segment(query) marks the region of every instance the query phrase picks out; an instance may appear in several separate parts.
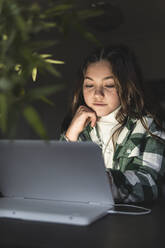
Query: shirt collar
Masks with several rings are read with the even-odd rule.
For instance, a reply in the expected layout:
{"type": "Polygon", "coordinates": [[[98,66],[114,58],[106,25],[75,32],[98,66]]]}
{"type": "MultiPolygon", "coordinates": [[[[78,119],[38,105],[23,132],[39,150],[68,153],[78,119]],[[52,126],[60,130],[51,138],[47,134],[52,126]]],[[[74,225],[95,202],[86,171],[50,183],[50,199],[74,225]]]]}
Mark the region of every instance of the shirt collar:
{"type": "Polygon", "coordinates": [[[120,105],[119,107],[114,110],[114,111],[107,115],[100,118],[99,119],[97,122],[98,124],[103,123],[112,123],[117,124],[118,122],[116,119],[116,115],[118,111],[121,107],[120,105]]]}

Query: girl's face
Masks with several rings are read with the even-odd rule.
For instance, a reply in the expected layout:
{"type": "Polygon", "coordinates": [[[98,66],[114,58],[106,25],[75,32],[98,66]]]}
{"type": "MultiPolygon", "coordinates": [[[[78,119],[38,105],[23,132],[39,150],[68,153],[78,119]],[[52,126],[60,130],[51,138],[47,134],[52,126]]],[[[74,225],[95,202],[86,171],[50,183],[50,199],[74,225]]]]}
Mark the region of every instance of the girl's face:
{"type": "Polygon", "coordinates": [[[101,61],[89,64],[86,71],[84,76],[83,91],[84,100],[87,106],[94,110],[96,113],[98,117],[106,116],[107,115],[112,112],[117,108],[119,107],[120,103],[119,97],[116,90],[114,76],[112,72],[111,67],[109,62],[105,60],[101,60],[101,61]]]}

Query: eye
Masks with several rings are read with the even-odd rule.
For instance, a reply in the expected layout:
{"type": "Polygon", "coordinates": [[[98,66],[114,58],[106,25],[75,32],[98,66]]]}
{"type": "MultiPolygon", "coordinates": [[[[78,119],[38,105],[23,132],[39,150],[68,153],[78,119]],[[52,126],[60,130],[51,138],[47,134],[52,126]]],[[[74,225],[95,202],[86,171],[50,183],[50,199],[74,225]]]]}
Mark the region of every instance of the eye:
{"type": "Polygon", "coordinates": [[[91,84],[86,84],[85,87],[88,88],[92,88],[94,86],[91,84]]]}
{"type": "Polygon", "coordinates": [[[107,88],[114,88],[115,87],[114,83],[113,85],[108,84],[104,86],[107,88]]]}

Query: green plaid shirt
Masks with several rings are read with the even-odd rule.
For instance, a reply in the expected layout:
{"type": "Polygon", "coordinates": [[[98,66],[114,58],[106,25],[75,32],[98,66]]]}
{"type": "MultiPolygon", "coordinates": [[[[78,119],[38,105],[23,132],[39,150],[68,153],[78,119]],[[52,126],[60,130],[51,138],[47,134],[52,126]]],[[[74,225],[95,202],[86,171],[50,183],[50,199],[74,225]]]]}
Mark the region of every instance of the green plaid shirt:
{"type": "MultiPolygon", "coordinates": [[[[146,130],[141,123],[140,120],[127,118],[128,120],[125,126],[122,130],[117,140],[116,147],[113,158],[113,165],[112,169],[107,169],[112,179],[112,190],[114,197],[116,201],[129,202],[133,202],[150,201],[156,199],[158,196],[158,189],[159,177],[163,176],[165,169],[165,142],[164,144],[151,136],[146,130]]],[[[165,132],[156,130],[156,125],[152,118],[145,117],[145,119],[148,126],[151,132],[165,140],[165,132]]],[[[88,125],[80,135],[78,141],[92,141],[90,135],[92,128],[88,125]]],[[[62,135],[60,140],[65,140],[64,135],[62,135]]]]}

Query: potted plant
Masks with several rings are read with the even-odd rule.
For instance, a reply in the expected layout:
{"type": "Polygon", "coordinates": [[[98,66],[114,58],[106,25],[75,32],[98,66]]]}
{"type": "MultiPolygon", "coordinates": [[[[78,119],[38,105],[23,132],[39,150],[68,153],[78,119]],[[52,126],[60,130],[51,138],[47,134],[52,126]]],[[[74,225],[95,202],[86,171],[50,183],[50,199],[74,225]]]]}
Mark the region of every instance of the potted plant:
{"type": "Polygon", "coordinates": [[[53,104],[48,98],[49,95],[61,90],[64,86],[53,81],[53,83],[43,86],[37,86],[37,72],[47,72],[58,78],[60,74],[55,65],[65,63],[51,54],[44,53],[48,47],[57,45],[53,38],[41,40],[38,39],[39,34],[50,31],[55,29],[59,37],[64,38],[70,27],[74,28],[85,37],[95,42],[99,43],[93,34],[87,31],[84,26],[84,22],[87,18],[91,18],[103,13],[98,10],[85,9],[76,5],[74,1],[54,1],[50,0],[45,3],[41,1],[34,1],[0,0],[0,129],[3,137],[11,138],[15,138],[15,131],[17,127],[20,115],[22,116],[41,138],[47,139],[47,133],[39,115],[33,104],[35,102],[39,100],[49,104],[53,104]],[[28,86],[34,81],[33,87],[28,86]]]}

